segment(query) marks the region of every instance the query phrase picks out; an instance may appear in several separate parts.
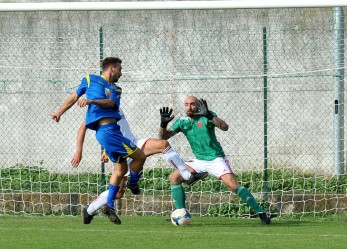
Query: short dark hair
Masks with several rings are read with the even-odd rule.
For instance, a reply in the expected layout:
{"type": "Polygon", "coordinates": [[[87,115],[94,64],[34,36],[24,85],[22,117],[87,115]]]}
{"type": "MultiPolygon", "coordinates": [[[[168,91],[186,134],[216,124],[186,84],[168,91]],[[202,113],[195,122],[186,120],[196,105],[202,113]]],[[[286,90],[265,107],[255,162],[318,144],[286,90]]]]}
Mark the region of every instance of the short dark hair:
{"type": "Polygon", "coordinates": [[[101,67],[102,71],[105,71],[109,66],[114,65],[118,63],[121,64],[122,62],[122,60],[117,57],[109,57],[105,58],[102,62],[101,67]]]}

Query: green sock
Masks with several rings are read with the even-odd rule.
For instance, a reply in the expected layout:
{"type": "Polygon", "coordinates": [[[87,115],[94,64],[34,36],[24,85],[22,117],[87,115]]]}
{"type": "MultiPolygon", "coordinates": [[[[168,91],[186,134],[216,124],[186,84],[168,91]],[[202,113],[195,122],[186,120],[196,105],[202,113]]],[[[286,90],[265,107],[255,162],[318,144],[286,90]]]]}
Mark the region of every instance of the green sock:
{"type": "Polygon", "coordinates": [[[174,202],[175,208],[178,209],[185,208],[185,192],[183,187],[182,184],[171,184],[172,198],[174,202]]]}
{"type": "Polygon", "coordinates": [[[265,212],[258,204],[254,197],[253,196],[248,190],[248,189],[240,185],[239,185],[235,191],[237,195],[253,209],[257,212],[255,213],[260,213],[265,212]]]}

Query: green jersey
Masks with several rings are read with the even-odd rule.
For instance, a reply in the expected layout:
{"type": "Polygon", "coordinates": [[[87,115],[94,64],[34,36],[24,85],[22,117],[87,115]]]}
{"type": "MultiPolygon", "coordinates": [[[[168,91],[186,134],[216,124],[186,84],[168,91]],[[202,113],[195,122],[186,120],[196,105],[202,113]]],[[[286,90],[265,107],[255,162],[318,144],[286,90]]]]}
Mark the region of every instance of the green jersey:
{"type": "MultiPolygon", "coordinates": [[[[225,155],[223,150],[220,144],[217,140],[215,133],[215,126],[212,120],[208,120],[206,117],[198,116],[192,118],[188,117],[182,117],[174,122],[174,123],[171,127],[172,130],[176,132],[183,132],[187,139],[196,158],[200,160],[205,160],[209,161],[213,160],[218,157],[224,157],[225,155]]],[[[217,116],[215,113],[211,112],[213,116],[217,116]]]]}

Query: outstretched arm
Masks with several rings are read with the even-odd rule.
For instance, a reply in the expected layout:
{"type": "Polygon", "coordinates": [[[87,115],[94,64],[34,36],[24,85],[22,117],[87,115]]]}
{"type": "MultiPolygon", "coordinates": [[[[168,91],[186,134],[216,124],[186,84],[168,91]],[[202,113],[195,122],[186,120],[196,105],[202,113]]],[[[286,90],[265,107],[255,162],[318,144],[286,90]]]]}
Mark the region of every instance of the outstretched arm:
{"type": "Polygon", "coordinates": [[[167,126],[169,122],[173,120],[174,116],[171,116],[173,110],[172,109],[171,107],[169,110],[169,107],[162,107],[164,108],[160,109],[161,121],[159,132],[159,139],[163,139],[167,140],[168,139],[176,134],[176,132],[170,129],[167,129],[167,126]]]}
{"type": "Polygon", "coordinates": [[[229,127],[227,123],[225,121],[218,117],[214,116],[213,115],[209,110],[208,107],[206,100],[202,99],[201,99],[197,101],[196,105],[198,109],[199,110],[195,113],[193,114],[196,116],[203,116],[210,120],[212,120],[215,125],[215,126],[224,131],[227,131],[229,127]]]}
{"type": "Polygon", "coordinates": [[[229,127],[227,123],[225,121],[218,117],[213,117],[213,119],[212,120],[215,125],[215,126],[224,131],[227,131],[229,127]]]}
{"type": "Polygon", "coordinates": [[[83,99],[79,99],[77,104],[81,107],[85,107],[86,105],[95,104],[103,108],[115,108],[113,109],[118,110],[119,107],[116,104],[112,99],[99,99],[91,100],[83,99]]]}
{"type": "Polygon", "coordinates": [[[77,93],[74,92],[67,98],[62,106],[55,112],[50,113],[51,118],[55,121],[58,122],[59,122],[61,116],[69,109],[78,101],[78,97],[77,93]]]}
{"type": "Polygon", "coordinates": [[[78,130],[77,141],[76,147],[76,151],[71,161],[72,166],[77,168],[82,158],[83,149],[83,145],[87,128],[85,124],[85,121],[83,121],[83,122],[78,130]]]}
{"type": "Polygon", "coordinates": [[[170,129],[164,128],[160,128],[159,131],[159,136],[158,134],[159,139],[163,139],[167,140],[173,136],[177,134],[176,132],[170,129]]]}

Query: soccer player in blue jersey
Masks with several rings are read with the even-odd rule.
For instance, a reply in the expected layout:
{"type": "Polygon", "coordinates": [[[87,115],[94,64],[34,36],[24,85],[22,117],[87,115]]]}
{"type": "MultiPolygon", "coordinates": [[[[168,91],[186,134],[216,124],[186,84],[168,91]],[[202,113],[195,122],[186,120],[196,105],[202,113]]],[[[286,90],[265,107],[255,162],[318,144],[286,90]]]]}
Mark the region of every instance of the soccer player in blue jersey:
{"type": "MultiPolygon", "coordinates": [[[[185,164],[178,154],[171,146],[167,140],[161,140],[153,138],[138,139],[132,132],[124,113],[120,107],[119,112],[122,118],[117,123],[120,127],[122,134],[135,144],[140,149],[143,151],[146,157],[150,156],[154,154],[162,153],[163,157],[174,167],[177,168],[179,173],[185,181],[186,184],[191,185],[200,180],[207,175],[207,172],[197,173],[192,173],[188,171],[185,164]]],[[[82,213],[84,224],[90,224],[97,210],[105,204],[107,200],[108,190],[106,190],[99,195],[91,204],[84,207],[82,213]]],[[[73,167],[78,167],[82,157],[83,147],[84,140],[87,128],[83,121],[78,131],[76,151],[71,161],[73,167]]],[[[141,190],[129,187],[129,182],[125,183],[127,176],[125,176],[120,184],[120,188],[115,199],[121,199],[125,191],[125,184],[130,189],[133,194],[139,194],[141,190]]],[[[77,103],[79,106],[84,107],[84,99],[79,99],[77,103]]],[[[103,153],[102,159],[105,162],[109,161],[108,160],[103,153]]],[[[132,159],[128,158],[127,160],[128,166],[131,165],[132,159]]]]}
{"type": "Polygon", "coordinates": [[[86,127],[96,131],[96,139],[105,150],[108,156],[115,165],[115,169],[110,179],[109,189],[107,199],[107,203],[101,208],[102,212],[108,216],[113,223],[121,225],[121,221],[115,211],[114,206],[114,202],[122,180],[127,171],[126,157],[134,159],[131,165],[130,177],[129,181],[132,186],[136,185],[142,174],[143,165],[146,158],[142,150],[138,149],[135,144],[123,136],[117,123],[122,118],[117,110],[120,106],[121,88],[114,84],[122,75],[122,69],[121,65],[122,61],[116,57],[108,57],[103,60],[102,65],[102,75],[88,75],[82,79],[81,83],[78,89],[67,98],[64,103],[56,112],[50,113],[51,117],[54,121],[58,122],[63,114],[76,103],[81,96],[85,94],[87,98],[83,104],[88,106],[85,121],[86,127]]]}
{"type": "MultiPolygon", "coordinates": [[[[231,191],[235,193],[254,210],[255,210],[261,220],[262,224],[270,224],[271,220],[270,214],[266,213],[258,204],[254,197],[246,188],[239,184],[233,172],[230,164],[222,148],[215,135],[215,126],[223,131],[227,131],[229,127],[227,123],[208,109],[207,103],[204,99],[199,100],[194,96],[190,96],[186,98],[184,103],[186,116],[175,121],[169,129],[165,128],[172,119],[171,112],[168,107],[161,108],[161,127],[159,131],[159,138],[164,139],[168,139],[181,131],[186,137],[196,158],[192,160],[187,161],[186,164],[193,172],[207,172],[223,181],[225,185],[227,185],[231,191]]],[[[172,196],[176,209],[185,208],[185,193],[181,183],[183,182],[182,178],[175,170],[170,176],[170,181],[172,192],[172,196]]]]}

